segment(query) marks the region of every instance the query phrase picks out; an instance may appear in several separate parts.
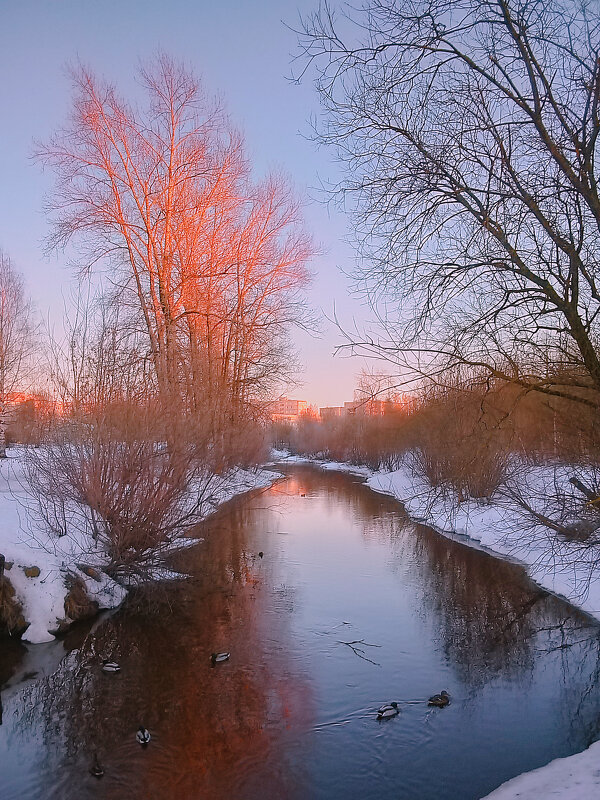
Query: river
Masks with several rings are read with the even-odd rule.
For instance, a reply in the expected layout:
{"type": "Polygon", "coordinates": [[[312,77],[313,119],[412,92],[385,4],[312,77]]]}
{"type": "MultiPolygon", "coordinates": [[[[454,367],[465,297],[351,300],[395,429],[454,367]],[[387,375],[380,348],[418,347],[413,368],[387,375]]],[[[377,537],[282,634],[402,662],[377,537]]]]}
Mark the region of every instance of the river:
{"type": "Polygon", "coordinates": [[[4,800],[106,798],[112,800],[163,799],[318,800],[391,797],[409,800],[475,800],[512,776],[587,747],[600,733],[600,639],[598,626],[574,608],[534,586],[521,568],[410,523],[396,500],[372,492],[353,476],[295,465],[270,489],[231,501],[197,531],[204,541],[177,557],[176,565],[191,578],[132,594],[122,608],[87,625],[77,625],[63,640],[33,647],[10,641],[0,643],[0,681],[3,713],[0,728],[0,797],[4,800]],[[399,716],[378,722],[376,707],[392,700],[399,702],[399,716]],[[450,706],[430,709],[426,698],[444,689],[451,694],[450,706]],[[149,728],[153,741],[144,749],[134,740],[139,723],[149,728]],[[106,772],[99,780],[88,773],[95,752],[106,772]],[[120,663],[119,674],[105,674],[100,669],[103,657],[120,663]],[[212,666],[210,654],[229,650],[230,661],[212,666]]]}

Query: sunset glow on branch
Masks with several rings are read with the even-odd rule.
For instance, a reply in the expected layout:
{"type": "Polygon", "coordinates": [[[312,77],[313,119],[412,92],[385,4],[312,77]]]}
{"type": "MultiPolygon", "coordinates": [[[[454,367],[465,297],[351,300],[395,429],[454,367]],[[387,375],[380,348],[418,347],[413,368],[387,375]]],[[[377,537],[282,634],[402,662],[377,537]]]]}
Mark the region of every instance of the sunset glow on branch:
{"type": "Polygon", "coordinates": [[[284,178],[274,175],[259,183],[253,182],[241,135],[233,129],[221,109],[208,99],[195,76],[163,54],[139,74],[147,95],[147,108],[142,112],[119,97],[115,88],[98,80],[82,66],[73,70],[74,102],[69,125],[38,150],[38,160],[55,168],[58,183],[49,207],[54,221],[53,247],[60,247],[77,238],[83,255],[82,272],[101,262],[110,264],[116,302],[135,303],[135,311],[146,334],[161,403],[188,409],[211,406],[214,426],[222,425],[224,415],[238,415],[287,371],[286,335],[290,325],[302,321],[301,290],[309,280],[306,265],[313,249],[302,227],[298,204],[284,178]]]}

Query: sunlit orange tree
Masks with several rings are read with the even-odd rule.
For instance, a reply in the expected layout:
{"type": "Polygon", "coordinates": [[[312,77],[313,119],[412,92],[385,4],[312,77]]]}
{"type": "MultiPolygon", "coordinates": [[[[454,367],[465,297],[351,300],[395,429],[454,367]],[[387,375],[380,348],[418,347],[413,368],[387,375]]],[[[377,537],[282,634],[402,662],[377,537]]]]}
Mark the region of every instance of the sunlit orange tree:
{"type": "Polygon", "coordinates": [[[77,239],[85,269],[109,263],[111,279],[117,286],[122,303],[135,306],[147,339],[160,404],[187,413],[209,410],[213,426],[229,425],[246,412],[290,361],[283,357],[289,325],[299,321],[302,313],[301,291],[308,278],[306,266],[312,246],[302,227],[297,203],[283,178],[270,176],[262,184],[253,182],[241,135],[233,129],[220,107],[207,98],[198,80],[186,69],[161,54],[150,68],[139,69],[147,104],[141,109],[120,97],[114,87],[98,79],[83,67],[72,70],[74,100],[68,124],[36,152],[39,160],[54,169],[58,180],[49,205],[53,228],[50,247],[62,247],[77,239]]]}

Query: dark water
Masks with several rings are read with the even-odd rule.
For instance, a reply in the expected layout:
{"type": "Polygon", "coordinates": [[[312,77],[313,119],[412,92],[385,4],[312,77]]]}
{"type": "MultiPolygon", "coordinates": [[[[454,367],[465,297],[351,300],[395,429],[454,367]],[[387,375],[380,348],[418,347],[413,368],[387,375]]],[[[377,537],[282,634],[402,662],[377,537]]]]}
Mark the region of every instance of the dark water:
{"type": "Polygon", "coordinates": [[[393,797],[414,800],[467,800],[480,797],[511,776],[586,747],[600,734],[599,629],[576,611],[530,584],[520,569],[408,524],[396,502],[371,492],[350,477],[298,467],[271,490],[230,504],[201,531],[206,540],[179,558],[192,577],[189,581],[170,585],[168,592],[139,593],[119,612],[73,632],[63,641],[29,648],[13,643],[0,644],[3,715],[0,731],[0,798],[152,798],[324,799],[393,797]],[[390,699],[401,702],[401,715],[384,723],[376,722],[374,709],[390,699]],[[428,709],[425,698],[443,688],[453,695],[447,709],[428,709]],[[120,661],[122,673],[107,676],[98,669],[102,656],[120,661]],[[154,737],[146,750],[135,742],[135,730],[142,721],[154,737]],[[107,773],[100,781],[87,774],[95,750],[107,773]],[[211,667],[210,652],[231,650],[231,661],[211,667]]]}

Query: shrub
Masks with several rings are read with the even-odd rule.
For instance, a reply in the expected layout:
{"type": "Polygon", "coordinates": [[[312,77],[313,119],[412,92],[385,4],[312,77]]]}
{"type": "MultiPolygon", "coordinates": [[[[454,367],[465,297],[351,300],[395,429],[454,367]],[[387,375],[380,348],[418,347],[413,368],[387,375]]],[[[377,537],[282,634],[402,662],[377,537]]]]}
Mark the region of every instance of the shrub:
{"type": "Polygon", "coordinates": [[[79,552],[89,551],[107,561],[106,572],[116,578],[149,578],[188,527],[200,518],[214,482],[214,466],[210,460],[210,447],[202,438],[200,427],[195,428],[188,420],[161,419],[152,408],[120,406],[65,421],[56,426],[51,437],[38,447],[27,449],[25,462],[26,478],[34,498],[37,516],[55,536],[76,538],[79,552]]]}

